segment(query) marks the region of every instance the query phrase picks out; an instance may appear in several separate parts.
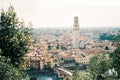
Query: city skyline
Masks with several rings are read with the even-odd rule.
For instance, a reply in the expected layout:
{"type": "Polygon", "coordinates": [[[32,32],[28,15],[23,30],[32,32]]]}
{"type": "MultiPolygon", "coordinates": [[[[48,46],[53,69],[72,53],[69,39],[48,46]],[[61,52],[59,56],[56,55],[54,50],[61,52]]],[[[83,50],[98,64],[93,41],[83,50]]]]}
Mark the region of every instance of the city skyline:
{"type": "Polygon", "coordinates": [[[120,25],[120,15],[119,17],[120,11],[120,1],[118,0],[83,0],[85,1],[79,0],[43,0],[26,0],[28,1],[22,0],[1,0],[0,6],[0,10],[1,8],[6,9],[8,8],[10,4],[14,6],[16,12],[19,18],[19,19],[23,18],[26,24],[27,24],[30,20],[35,28],[42,27],[69,27],[73,26],[73,20],[74,16],[78,16],[79,17],[79,21],[80,27],[98,27],[105,26],[109,27],[113,26],[114,27],[119,27],[120,25]]]}

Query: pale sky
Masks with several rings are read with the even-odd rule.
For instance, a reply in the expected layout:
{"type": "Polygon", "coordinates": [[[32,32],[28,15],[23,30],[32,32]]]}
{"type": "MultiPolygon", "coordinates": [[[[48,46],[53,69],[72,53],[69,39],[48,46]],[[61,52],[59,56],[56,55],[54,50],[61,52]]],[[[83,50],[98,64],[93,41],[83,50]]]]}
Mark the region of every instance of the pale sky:
{"type": "Polygon", "coordinates": [[[120,0],[0,0],[0,8],[7,9],[10,3],[14,6],[15,10],[16,11],[19,18],[23,18],[26,23],[28,23],[30,20],[34,26],[35,27],[70,27],[74,24],[73,23],[74,16],[78,16],[79,18],[79,23],[80,27],[90,27],[111,26],[119,26],[120,28],[120,0]]]}

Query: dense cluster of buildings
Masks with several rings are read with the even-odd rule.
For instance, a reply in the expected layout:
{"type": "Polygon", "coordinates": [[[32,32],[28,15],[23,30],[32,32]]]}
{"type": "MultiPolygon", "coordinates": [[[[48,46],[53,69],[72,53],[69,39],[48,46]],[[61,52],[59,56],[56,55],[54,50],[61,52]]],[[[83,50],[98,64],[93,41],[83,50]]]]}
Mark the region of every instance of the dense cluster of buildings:
{"type": "Polygon", "coordinates": [[[42,36],[39,38],[39,42],[35,43],[34,43],[30,46],[30,50],[29,50],[28,54],[25,55],[25,58],[29,59],[30,63],[29,62],[29,67],[31,66],[35,68],[40,68],[41,70],[45,68],[46,67],[54,68],[57,67],[63,67],[72,70],[74,70],[74,68],[78,68],[81,69],[81,66],[88,64],[90,62],[90,58],[98,54],[103,53],[108,53],[114,51],[115,48],[113,43],[110,41],[102,41],[94,40],[86,36],[80,35],[79,24],[78,17],[74,17],[74,23],[72,33],[68,33],[64,31],[62,32],[63,31],[58,32],[62,34],[58,34],[54,35],[48,31],[46,35],[45,33],[44,36],[42,32],[42,36]]]}

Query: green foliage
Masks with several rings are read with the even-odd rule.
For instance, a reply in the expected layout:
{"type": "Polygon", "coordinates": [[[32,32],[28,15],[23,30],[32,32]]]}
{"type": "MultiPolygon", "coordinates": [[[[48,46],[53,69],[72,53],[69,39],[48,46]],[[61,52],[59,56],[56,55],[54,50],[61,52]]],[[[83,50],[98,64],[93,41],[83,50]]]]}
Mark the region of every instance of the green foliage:
{"type": "MultiPolygon", "coordinates": [[[[108,71],[108,70],[112,68],[112,64],[111,66],[112,61],[110,59],[109,60],[107,56],[103,54],[104,55],[99,55],[94,57],[90,59],[90,62],[87,68],[88,71],[91,75],[92,80],[105,80],[109,77],[113,78],[109,75],[107,77],[106,74],[108,71]]],[[[108,74],[109,74],[109,73],[108,72],[108,74]]]]}
{"type": "Polygon", "coordinates": [[[56,47],[56,49],[59,49],[59,43],[56,47]]]}
{"type": "Polygon", "coordinates": [[[105,50],[109,50],[109,47],[107,46],[105,46],[105,50]]]}
{"type": "Polygon", "coordinates": [[[112,54],[113,63],[113,67],[115,70],[116,72],[117,70],[118,76],[117,78],[120,79],[120,47],[118,47],[112,54]]]}
{"type": "Polygon", "coordinates": [[[119,36],[116,40],[117,47],[115,51],[114,52],[110,54],[110,58],[111,57],[113,61],[112,66],[115,70],[117,73],[117,77],[115,78],[120,79],[120,34],[117,36],[119,36]]]}
{"type": "Polygon", "coordinates": [[[13,67],[10,63],[10,60],[5,58],[5,57],[0,56],[0,80],[22,80],[22,78],[20,73],[18,69],[13,67]]]}
{"type": "Polygon", "coordinates": [[[119,34],[116,40],[118,50],[119,48],[120,50],[120,34],[119,34]]]}
{"type": "Polygon", "coordinates": [[[30,43],[31,45],[32,39],[32,35],[31,28],[30,30],[27,26],[26,28],[23,21],[19,21],[19,19],[17,17],[15,11],[14,13],[14,9],[11,5],[8,9],[8,11],[4,11],[4,10],[1,11],[0,20],[0,43],[1,55],[6,57],[10,59],[11,63],[16,67],[18,67],[19,63],[21,62],[22,58],[24,55],[28,50],[30,43]]]}
{"type": "Polygon", "coordinates": [[[76,69],[73,73],[72,80],[80,80],[80,76],[77,70],[76,69]]]}
{"type": "Polygon", "coordinates": [[[30,67],[30,60],[28,59],[24,59],[24,61],[20,64],[20,68],[23,70],[25,70],[30,67]]]}
{"type": "Polygon", "coordinates": [[[106,33],[104,33],[100,35],[100,40],[106,40],[115,41],[120,37],[119,33],[118,35],[108,34],[106,33]]]}
{"type": "Polygon", "coordinates": [[[89,72],[83,71],[76,71],[76,69],[73,73],[72,80],[91,80],[91,77],[89,76],[91,76],[89,72]]]}
{"type": "Polygon", "coordinates": [[[49,44],[48,46],[48,50],[51,50],[52,48],[49,44]]]}
{"type": "Polygon", "coordinates": [[[91,76],[89,72],[84,71],[80,71],[79,73],[80,77],[80,80],[91,80],[91,76]]]}

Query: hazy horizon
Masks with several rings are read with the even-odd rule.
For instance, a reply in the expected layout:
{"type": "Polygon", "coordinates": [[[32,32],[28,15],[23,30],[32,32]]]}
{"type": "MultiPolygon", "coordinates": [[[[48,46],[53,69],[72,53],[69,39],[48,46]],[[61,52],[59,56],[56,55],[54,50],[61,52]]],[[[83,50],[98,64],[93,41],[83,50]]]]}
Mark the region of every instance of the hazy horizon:
{"type": "Polygon", "coordinates": [[[74,16],[78,16],[79,18],[79,23],[80,27],[85,28],[89,27],[90,28],[94,27],[98,28],[110,27],[120,27],[120,1],[118,0],[1,0],[0,6],[0,10],[1,8],[6,9],[8,8],[10,4],[14,6],[16,12],[19,18],[19,19],[23,18],[26,24],[30,21],[31,21],[34,27],[34,28],[43,27],[47,27],[51,28],[56,27],[56,28],[63,27],[67,27],[71,28],[73,26],[73,22],[74,16]]]}

